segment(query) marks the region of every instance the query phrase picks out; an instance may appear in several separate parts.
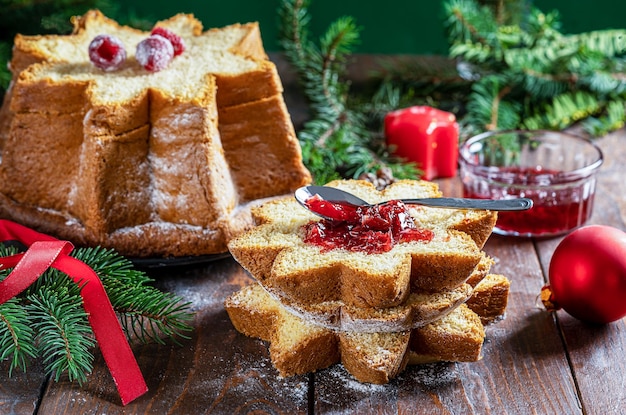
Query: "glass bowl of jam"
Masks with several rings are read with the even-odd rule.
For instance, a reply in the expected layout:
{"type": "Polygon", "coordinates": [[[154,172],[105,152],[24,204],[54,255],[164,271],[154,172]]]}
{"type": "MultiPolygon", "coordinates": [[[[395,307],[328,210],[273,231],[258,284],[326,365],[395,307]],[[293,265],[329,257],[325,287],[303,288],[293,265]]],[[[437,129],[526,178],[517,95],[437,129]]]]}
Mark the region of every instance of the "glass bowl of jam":
{"type": "Polygon", "coordinates": [[[461,145],[459,161],[464,197],[499,199],[526,197],[532,199],[534,204],[530,210],[518,212],[500,212],[493,233],[527,237],[549,237],[563,234],[583,225],[591,217],[596,184],[595,174],[603,162],[602,152],[593,142],[575,135],[558,131],[499,131],[480,134],[469,139],[461,145]]]}

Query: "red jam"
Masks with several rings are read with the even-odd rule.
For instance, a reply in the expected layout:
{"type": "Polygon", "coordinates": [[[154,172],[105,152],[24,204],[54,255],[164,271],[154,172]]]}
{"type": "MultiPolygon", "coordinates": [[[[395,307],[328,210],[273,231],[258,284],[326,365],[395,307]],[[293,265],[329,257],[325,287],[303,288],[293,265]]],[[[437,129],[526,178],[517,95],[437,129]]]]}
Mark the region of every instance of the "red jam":
{"type": "Polygon", "coordinates": [[[391,250],[395,244],[405,242],[418,241],[429,242],[434,236],[433,231],[417,228],[407,209],[406,205],[397,199],[381,205],[363,207],[334,202],[326,201],[315,195],[305,202],[309,209],[334,220],[323,219],[317,222],[311,222],[304,226],[304,241],[321,247],[325,250],[338,249],[344,249],[355,252],[364,252],[370,254],[382,253],[391,250]]]}
{"type": "Polygon", "coordinates": [[[522,235],[546,236],[560,234],[582,225],[589,217],[592,211],[593,191],[582,185],[564,185],[555,183],[554,176],[560,172],[538,168],[510,167],[501,171],[509,177],[512,172],[517,174],[513,180],[510,187],[500,188],[492,188],[488,194],[479,191],[478,187],[474,188],[464,185],[464,197],[475,198],[493,198],[504,197],[504,193],[508,196],[521,196],[533,199],[534,205],[530,210],[515,212],[499,212],[496,227],[503,233],[522,235]]]}

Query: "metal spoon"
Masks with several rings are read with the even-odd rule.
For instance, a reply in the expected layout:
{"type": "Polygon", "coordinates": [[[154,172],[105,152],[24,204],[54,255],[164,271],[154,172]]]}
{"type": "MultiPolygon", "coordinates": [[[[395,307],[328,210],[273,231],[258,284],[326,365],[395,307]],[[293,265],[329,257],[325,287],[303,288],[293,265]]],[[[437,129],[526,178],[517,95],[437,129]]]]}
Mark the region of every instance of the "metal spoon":
{"type": "MultiPolygon", "coordinates": [[[[533,200],[526,198],[504,199],[499,200],[491,199],[449,198],[422,198],[420,199],[399,199],[406,204],[414,204],[435,207],[462,209],[487,210],[500,211],[518,211],[530,209],[533,205],[533,200]]],[[[337,188],[325,186],[305,186],[296,190],[295,197],[298,202],[307,209],[306,200],[317,194],[323,199],[330,202],[346,203],[358,206],[371,206],[371,204],[350,193],[337,188]]],[[[327,219],[333,219],[312,211],[312,213],[327,219]]],[[[377,204],[383,204],[388,202],[382,202],[377,204]]]]}

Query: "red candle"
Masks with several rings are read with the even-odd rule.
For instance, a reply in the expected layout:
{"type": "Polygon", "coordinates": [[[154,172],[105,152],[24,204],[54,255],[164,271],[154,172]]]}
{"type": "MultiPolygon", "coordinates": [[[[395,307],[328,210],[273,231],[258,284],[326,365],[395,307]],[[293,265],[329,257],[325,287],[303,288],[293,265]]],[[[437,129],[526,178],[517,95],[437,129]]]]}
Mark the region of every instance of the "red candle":
{"type": "Polygon", "coordinates": [[[415,106],[388,113],[385,117],[384,124],[386,141],[388,145],[392,147],[394,154],[416,164],[423,172],[422,179],[429,180],[439,177],[452,177],[456,175],[458,155],[459,128],[454,114],[427,106],[415,106]]]}

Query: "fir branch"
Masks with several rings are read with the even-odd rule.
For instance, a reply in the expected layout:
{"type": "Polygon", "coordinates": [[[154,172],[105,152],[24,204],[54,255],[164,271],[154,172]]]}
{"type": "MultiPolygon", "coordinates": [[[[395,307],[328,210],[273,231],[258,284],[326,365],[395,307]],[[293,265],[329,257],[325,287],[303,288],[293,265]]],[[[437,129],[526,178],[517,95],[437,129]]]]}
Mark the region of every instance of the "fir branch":
{"type": "Polygon", "coordinates": [[[135,269],[129,260],[121,256],[114,251],[98,247],[77,249],[73,256],[90,265],[102,281],[115,311],[119,314],[122,325],[127,335],[133,334],[137,338],[143,342],[154,341],[164,344],[163,337],[171,338],[177,344],[179,338],[189,338],[185,333],[193,330],[189,324],[193,316],[189,312],[190,304],[184,301],[179,297],[170,293],[163,292],[149,285],[155,281],[144,273],[135,269]]]}
{"type": "Polygon", "coordinates": [[[566,93],[558,95],[544,104],[536,108],[534,115],[524,120],[524,126],[528,129],[563,129],[576,122],[599,112],[603,108],[592,94],[581,91],[571,93],[566,93]]]}
{"type": "MultiPolygon", "coordinates": [[[[354,46],[359,43],[360,28],[356,24],[353,18],[349,16],[344,16],[331,23],[331,24],[320,40],[322,55],[327,56],[330,63],[335,62],[340,62],[344,59],[351,53],[354,46]]],[[[342,68],[336,68],[341,70],[342,68]]]]}
{"type": "MultiPolygon", "coordinates": [[[[445,6],[449,36],[451,41],[450,56],[471,64],[472,78],[475,82],[467,102],[467,113],[461,122],[470,126],[469,130],[542,128],[563,129],[585,119],[602,113],[609,114],[609,102],[626,102],[626,81],[624,59],[626,48],[626,30],[607,30],[571,35],[561,34],[557,11],[546,14],[532,7],[524,22],[513,25],[498,21],[491,11],[472,0],[448,0],[445,6]]],[[[604,127],[621,125],[615,121],[620,111],[615,103],[608,117],[589,122],[590,131],[607,132],[604,127]]]]}
{"type": "Polygon", "coordinates": [[[492,58],[493,50],[491,46],[480,43],[476,43],[468,41],[462,43],[456,43],[450,47],[450,56],[454,58],[463,57],[468,62],[476,64],[483,64],[492,58]]]}
{"type": "Polygon", "coordinates": [[[486,6],[480,6],[478,3],[464,0],[453,0],[444,4],[444,11],[448,15],[447,24],[451,38],[457,39],[459,43],[474,42],[474,40],[482,44],[489,44],[493,35],[497,30],[497,25],[493,17],[491,10],[486,6]]]}
{"type": "Polygon", "coordinates": [[[616,100],[608,103],[605,114],[598,117],[588,117],[583,123],[584,130],[592,136],[602,136],[610,132],[624,127],[626,116],[625,104],[621,101],[616,100]]]}
{"type": "Polygon", "coordinates": [[[360,29],[352,17],[342,17],[333,22],[322,36],[318,46],[309,39],[308,25],[310,20],[307,9],[310,1],[302,0],[282,0],[279,12],[281,19],[281,44],[287,57],[297,71],[300,83],[310,103],[312,117],[298,134],[302,149],[303,161],[311,172],[316,183],[323,183],[340,178],[354,178],[386,168],[403,177],[411,176],[416,178],[418,171],[412,166],[403,165],[392,159],[386,151],[374,148],[375,134],[367,127],[367,118],[362,108],[351,104],[349,92],[350,84],[346,80],[346,63],[354,46],[359,40],[360,29]]]}
{"type": "MultiPolygon", "coordinates": [[[[17,367],[25,370],[29,361],[42,356],[48,372],[57,380],[65,372],[71,380],[83,382],[93,366],[93,356],[90,351],[95,345],[93,334],[86,315],[80,293],[82,287],[60,271],[49,269],[23,293],[0,306],[0,359],[10,359],[9,374],[17,367]]],[[[73,251],[71,255],[89,265],[99,276],[128,336],[134,336],[145,342],[151,340],[163,343],[166,336],[177,343],[179,338],[187,338],[186,333],[192,329],[189,324],[193,316],[189,310],[190,306],[177,296],[159,290],[149,285],[155,282],[144,273],[133,268],[132,263],[112,250],[101,248],[81,248],[73,251]]],[[[19,252],[17,248],[0,244],[0,256],[7,256],[19,252]]],[[[10,269],[0,271],[0,281],[10,273],[10,269]]]]}
{"type": "Polygon", "coordinates": [[[165,294],[152,287],[121,284],[109,284],[109,291],[115,299],[115,308],[121,315],[121,322],[125,331],[132,334],[143,342],[154,341],[165,345],[163,337],[171,338],[175,343],[180,344],[178,338],[190,338],[185,333],[191,330],[189,324],[191,317],[188,312],[189,304],[181,301],[177,296],[165,294]]]}
{"type": "Polygon", "coordinates": [[[63,373],[67,373],[70,381],[77,380],[80,384],[86,380],[86,374],[92,371],[94,357],[89,351],[95,344],[90,326],[87,321],[87,316],[82,306],[79,286],[71,283],[67,292],[60,292],[50,286],[41,286],[36,293],[27,296],[29,314],[33,322],[33,327],[37,334],[37,338],[47,371],[51,374],[57,382],[63,373]]]}
{"type": "Polygon", "coordinates": [[[0,360],[10,360],[9,371],[10,377],[14,369],[19,368],[25,372],[29,361],[37,356],[38,352],[35,343],[35,332],[32,326],[28,322],[30,318],[26,309],[20,305],[18,299],[11,299],[0,306],[0,360]]]}
{"type": "Polygon", "coordinates": [[[308,25],[310,18],[308,11],[310,0],[299,0],[295,1],[283,1],[280,8],[277,11],[282,23],[280,27],[282,32],[279,42],[292,63],[300,71],[306,70],[307,59],[311,54],[311,52],[305,51],[305,47],[312,47],[309,40],[308,25]]]}
{"type": "Polygon", "coordinates": [[[529,7],[527,11],[529,18],[523,20],[523,22],[517,22],[517,24],[523,23],[527,33],[530,37],[529,46],[543,45],[548,45],[558,40],[562,37],[561,28],[560,14],[558,10],[553,10],[549,12],[545,12],[533,7],[529,7]]]}
{"type": "Polygon", "coordinates": [[[505,76],[499,75],[491,75],[482,78],[473,85],[467,106],[468,114],[464,121],[477,130],[476,132],[488,130],[503,130],[514,129],[519,123],[519,113],[521,106],[516,100],[505,100],[507,94],[511,93],[510,79],[505,76]]]}
{"type": "Polygon", "coordinates": [[[608,30],[604,30],[594,31],[578,34],[568,36],[568,40],[572,43],[584,48],[591,52],[596,52],[608,58],[611,58],[623,55],[626,51],[626,30],[617,30],[612,29],[608,30]]]}
{"type": "Polygon", "coordinates": [[[579,45],[565,42],[555,42],[554,44],[531,47],[507,49],[504,53],[502,58],[508,68],[520,68],[520,70],[529,71],[540,73],[558,74],[561,70],[566,69],[567,62],[574,58],[580,53],[580,49],[579,45]]]}
{"type": "Polygon", "coordinates": [[[576,79],[568,74],[559,74],[555,75],[536,72],[529,69],[522,69],[523,73],[521,84],[525,91],[526,91],[534,97],[540,99],[550,98],[566,92],[570,89],[571,85],[576,79]]]}

